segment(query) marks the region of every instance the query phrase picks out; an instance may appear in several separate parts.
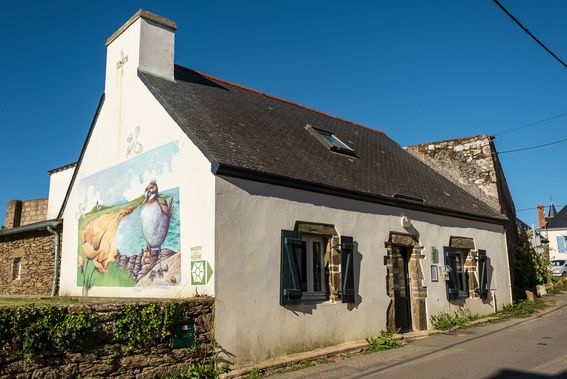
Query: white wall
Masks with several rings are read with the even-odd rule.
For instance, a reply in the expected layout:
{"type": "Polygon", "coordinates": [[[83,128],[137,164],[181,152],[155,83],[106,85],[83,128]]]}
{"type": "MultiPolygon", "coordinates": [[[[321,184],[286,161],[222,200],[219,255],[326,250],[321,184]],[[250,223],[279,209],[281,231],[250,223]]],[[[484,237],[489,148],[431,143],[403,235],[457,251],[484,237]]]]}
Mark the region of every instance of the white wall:
{"type": "MultiPolygon", "coordinates": [[[[82,295],[82,287],[77,287],[78,245],[78,220],[82,198],[78,190],[81,179],[138,156],[135,152],[128,153],[128,136],[139,128],[138,141],[143,148],[142,153],[176,140],[179,146],[179,164],[178,172],[180,197],[181,251],[182,280],[178,285],[161,288],[157,287],[100,287],[95,285],[89,292],[89,296],[138,297],[184,297],[199,294],[214,294],[213,277],[207,285],[192,287],[190,280],[191,247],[201,247],[202,259],[208,260],[214,271],[214,229],[215,183],[209,162],[181,130],[140,80],[137,75],[139,50],[143,44],[140,40],[141,24],[146,21],[139,19],[107,47],[108,51],[105,100],[77,173],[77,177],[64,212],[64,224],[60,289],[60,295],[82,295]],[[115,64],[127,56],[128,60],[120,68],[115,64]]],[[[152,31],[145,30],[146,35],[152,31]]]]}
{"type": "MultiPolygon", "coordinates": [[[[405,215],[413,220],[414,233],[418,234],[426,256],[421,263],[428,289],[427,306],[428,318],[437,312],[455,309],[446,299],[446,288],[443,279],[435,283],[430,282],[431,245],[439,249],[439,266],[443,266],[443,246],[448,246],[451,235],[474,238],[477,249],[486,249],[493,271],[490,287],[495,289],[498,308],[511,302],[511,295],[505,234],[502,226],[412,211],[238,179],[217,177],[216,230],[216,316],[215,327],[217,340],[236,362],[243,363],[352,340],[360,340],[370,335],[378,335],[380,330],[386,328],[386,311],[389,300],[386,290],[385,244],[391,231],[406,233],[400,224],[400,216],[405,215]],[[341,303],[283,307],[279,305],[281,229],[291,230],[297,220],[333,224],[340,234],[353,236],[360,265],[355,264],[355,276],[358,282],[358,294],[363,300],[353,308],[341,303]]],[[[479,299],[467,299],[466,306],[474,313],[490,313],[494,311],[494,298],[486,303],[479,299]]]]}
{"type": "Polygon", "coordinates": [[[550,229],[552,230],[547,230],[546,234],[549,241],[549,246],[550,250],[549,254],[551,260],[556,259],[567,259],[567,252],[563,253],[560,253],[558,248],[557,239],[558,236],[567,236],[567,229],[550,229]]]}
{"type": "Polygon", "coordinates": [[[47,220],[57,218],[66,194],[74,172],[75,167],[68,167],[70,168],[55,172],[50,175],[50,179],[48,203],[47,220]]]}

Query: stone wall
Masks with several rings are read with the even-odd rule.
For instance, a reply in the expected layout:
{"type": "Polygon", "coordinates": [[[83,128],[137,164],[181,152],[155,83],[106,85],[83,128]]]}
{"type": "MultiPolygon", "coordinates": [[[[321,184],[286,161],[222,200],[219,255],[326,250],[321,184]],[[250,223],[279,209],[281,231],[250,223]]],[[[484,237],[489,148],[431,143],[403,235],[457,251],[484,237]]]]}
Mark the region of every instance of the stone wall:
{"type": "Polygon", "coordinates": [[[518,232],[516,226],[516,210],[492,137],[485,135],[476,136],[416,145],[407,147],[407,151],[438,172],[451,180],[465,190],[511,220],[506,225],[507,246],[511,280],[514,286],[513,268],[515,263],[516,250],[519,242],[518,232]]]}
{"type": "Polygon", "coordinates": [[[48,201],[47,197],[42,199],[26,200],[9,200],[7,205],[4,224],[4,227],[8,229],[20,226],[31,224],[36,222],[45,221],[47,217],[48,201]]]}
{"type": "Polygon", "coordinates": [[[500,212],[501,210],[498,192],[496,170],[494,164],[491,143],[491,137],[485,135],[477,136],[410,146],[407,151],[435,170],[447,177],[462,188],[500,212]]]}
{"type": "MultiPolygon", "coordinates": [[[[9,378],[67,378],[90,377],[151,378],[162,378],[169,374],[177,374],[185,370],[193,362],[201,361],[206,357],[211,355],[211,346],[214,339],[214,299],[209,297],[198,297],[185,300],[179,305],[184,319],[194,324],[195,336],[195,348],[172,348],[169,342],[169,337],[149,348],[128,350],[113,343],[111,335],[101,336],[95,340],[84,341],[84,345],[63,353],[49,353],[35,360],[26,362],[20,357],[0,355],[0,379],[9,378]]],[[[110,323],[114,315],[121,311],[124,301],[115,303],[104,303],[61,305],[70,312],[93,313],[103,323],[110,323]]],[[[144,306],[155,303],[138,303],[144,306]]]]}
{"type": "MultiPolygon", "coordinates": [[[[43,230],[20,233],[14,235],[0,236],[0,257],[2,264],[0,264],[0,295],[39,295],[46,296],[51,294],[54,271],[54,236],[44,229],[43,230]],[[14,278],[14,260],[20,259],[20,278],[14,278]]],[[[61,231],[61,227],[57,230],[61,231]]]]}

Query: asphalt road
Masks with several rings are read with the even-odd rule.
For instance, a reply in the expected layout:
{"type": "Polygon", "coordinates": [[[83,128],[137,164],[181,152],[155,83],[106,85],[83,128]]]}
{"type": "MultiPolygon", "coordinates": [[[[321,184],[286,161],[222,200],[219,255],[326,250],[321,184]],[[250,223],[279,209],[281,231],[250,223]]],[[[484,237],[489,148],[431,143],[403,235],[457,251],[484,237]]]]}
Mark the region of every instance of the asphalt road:
{"type": "Polygon", "coordinates": [[[453,334],[436,335],[413,341],[402,348],[377,353],[363,354],[333,363],[316,365],[303,370],[275,376],[277,378],[392,378],[401,379],[456,378],[460,379],[473,378],[567,378],[567,294],[555,296],[557,307],[545,314],[528,319],[518,319],[460,330],[453,334]]]}

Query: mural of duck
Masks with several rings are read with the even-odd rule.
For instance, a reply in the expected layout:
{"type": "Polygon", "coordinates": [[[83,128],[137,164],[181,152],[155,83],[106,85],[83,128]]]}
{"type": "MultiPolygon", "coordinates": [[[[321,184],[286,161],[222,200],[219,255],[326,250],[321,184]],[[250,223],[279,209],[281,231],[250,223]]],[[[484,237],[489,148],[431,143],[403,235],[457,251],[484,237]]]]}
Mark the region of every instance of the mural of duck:
{"type": "Polygon", "coordinates": [[[142,204],[141,215],[143,234],[150,251],[159,253],[161,247],[167,236],[173,209],[173,198],[168,202],[159,195],[157,183],[154,179],[148,185],[145,190],[145,199],[142,204]]]}

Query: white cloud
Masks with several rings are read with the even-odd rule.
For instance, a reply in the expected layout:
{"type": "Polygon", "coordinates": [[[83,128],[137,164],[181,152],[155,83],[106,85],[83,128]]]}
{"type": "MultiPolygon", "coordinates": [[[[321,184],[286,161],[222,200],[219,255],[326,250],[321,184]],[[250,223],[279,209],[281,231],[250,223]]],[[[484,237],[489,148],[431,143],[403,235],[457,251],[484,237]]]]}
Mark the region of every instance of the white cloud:
{"type": "Polygon", "coordinates": [[[145,189],[150,182],[150,181],[155,180],[158,186],[160,192],[177,187],[178,187],[179,154],[174,154],[169,164],[165,163],[160,167],[144,171],[140,176],[132,171],[129,171],[127,175],[130,179],[129,187],[124,191],[123,196],[126,201],[131,201],[144,194],[145,189]]]}

